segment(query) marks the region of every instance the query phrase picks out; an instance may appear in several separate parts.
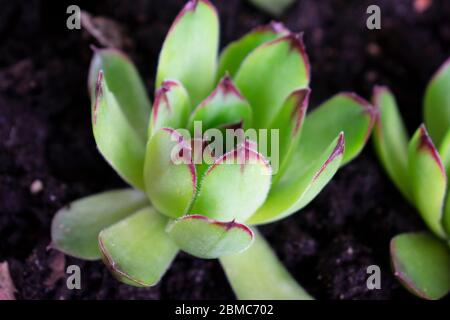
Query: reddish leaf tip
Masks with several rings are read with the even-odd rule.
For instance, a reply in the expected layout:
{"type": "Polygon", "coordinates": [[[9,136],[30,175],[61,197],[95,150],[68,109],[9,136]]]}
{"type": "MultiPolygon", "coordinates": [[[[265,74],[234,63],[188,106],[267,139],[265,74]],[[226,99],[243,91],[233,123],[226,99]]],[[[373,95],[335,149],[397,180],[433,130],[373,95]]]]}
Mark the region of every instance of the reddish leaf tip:
{"type": "Polygon", "coordinates": [[[228,231],[233,228],[237,228],[242,230],[247,233],[250,237],[252,240],[254,236],[253,232],[250,228],[243,224],[236,222],[236,219],[231,220],[233,221],[224,222],[212,219],[209,218],[202,215],[194,214],[190,215],[189,215],[179,218],[179,220],[201,220],[211,224],[214,225],[218,226],[228,231]]]}
{"type": "Polygon", "coordinates": [[[344,132],[340,132],[339,134],[337,143],[334,149],[329,157],[314,176],[313,180],[316,180],[323,172],[330,163],[339,156],[343,154],[345,150],[345,143],[344,132]]]}
{"type": "Polygon", "coordinates": [[[434,145],[432,140],[428,133],[428,132],[425,125],[421,124],[419,128],[419,141],[417,147],[418,151],[422,150],[429,153],[438,165],[440,169],[444,176],[446,175],[446,172],[438,152],[434,145]]]}
{"type": "Polygon", "coordinates": [[[293,109],[291,117],[295,120],[295,127],[293,132],[293,136],[297,135],[300,129],[309,104],[309,99],[311,91],[310,88],[303,88],[293,92],[290,96],[296,99],[296,101],[294,109],[293,109]]]}
{"type": "Polygon", "coordinates": [[[295,50],[300,53],[303,59],[305,64],[306,72],[308,79],[310,78],[310,65],[309,58],[306,52],[306,50],[303,39],[304,35],[303,31],[298,33],[290,33],[284,37],[279,39],[282,41],[288,41],[290,45],[291,49],[295,50]]]}
{"type": "Polygon", "coordinates": [[[164,102],[165,106],[166,106],[168,111],[171,112],[172,108],[169,100],[167,96],[167,93],[174,87],[178,85],[177,81],[171,80],[165,80],[157,90],[155,94],[155,99],[154,101],[152,110],[153,114],[153,122],[156,122],[160,108],[161,104],[164,102]]]}

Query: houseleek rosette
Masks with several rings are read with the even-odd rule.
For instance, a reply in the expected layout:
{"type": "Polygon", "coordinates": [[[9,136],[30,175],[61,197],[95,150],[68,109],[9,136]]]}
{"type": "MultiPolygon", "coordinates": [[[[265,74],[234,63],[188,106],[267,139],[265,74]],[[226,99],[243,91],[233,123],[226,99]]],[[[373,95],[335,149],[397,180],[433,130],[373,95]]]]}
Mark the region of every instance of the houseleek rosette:
{"type": "Polygon", "coordinates": [[[59,250],[76,257],[93,260],[102,258],[118,279],[131,285],[150,286],[157,283],[170,265],[179,250],[207,259],[219,258],[237,296],[243,299],[306,299],[310,298],[278,260],[255,226],[284,218],[306,206],[324,187],[340,167],[355,157],[363,148],[374,122],[374,110],[369,103],[352,93],[343,93],[335,96],[306,116],[309,98],[310,68],[301,35],[292,33],[278,22],[257,28],[225,48],[218,60],[219,22],[215,8],[206,0],[188,2],[171,27],[161,50],[156,79],[156,91],[152,108],[136,68],[124,54],[112,49],[99,49],[95,51],[89,74],[89,83],[92,99],[92,123],[95,140],[99,151],[120,176],[134,188],[107,192],[78,200],[58,212],[53,221],[52,236],[54,244],[59,250]],[[201,123],[203,129],[222,132],[234,129],[276,129],[278,139],[268,144],[278,144],[279,158],[258,150],[261,139],[238,135],[243,138],[220,152],[212,147],[207,135],[195,137],[195,123],[201,123]]]}
{"type": "Polygon", "coordinates": [[[450,166],[450,60],[437,71],[427,87],[424,100],[424,109],[425,123],[419,127],[408,143],[408,135],[401,117],[393,94],[386,87],[377,87],[374,92],[374,104],[380,109],[380,116],[376,123],[373,136],[377,153],[387,173],[404,196],[417,209],[430,232],[417,232],[400,234],[392,239],[390,249],[392,263],[395,274],[405,287],[418,296],[427,299],[440,299],[450,291],[450,195],[447,190],[448,177],[450,166]]]}

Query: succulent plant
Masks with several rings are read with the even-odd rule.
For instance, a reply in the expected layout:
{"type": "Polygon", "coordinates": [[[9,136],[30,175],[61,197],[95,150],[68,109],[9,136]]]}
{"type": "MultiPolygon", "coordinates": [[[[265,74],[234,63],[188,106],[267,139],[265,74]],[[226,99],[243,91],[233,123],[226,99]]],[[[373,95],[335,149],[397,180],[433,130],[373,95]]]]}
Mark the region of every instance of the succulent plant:
{"type": "Polygon", "coordinates": [[[416,232],[400,234],[391,240],[390,249],[392,263],[395,274],[405,287],[418,296],[427,299],[438,299],[446,295],[450,290],[450,195],[447,191],[447,178],[450,168],[450,59],[436,73],[427,87],[424,99],[424,111],[425,123],[420,126],[408,144],[408,135],[393,95],[387,87],[377,87],[374,91],[373,102],[380,110],[373,134],[373,138],[379,159],[390,177],[403,195],[418,211],[431,232],[416,232]]]}
{"type": "Polygon", "coordinates": [[[293,4],[296,0],[249,0],[251,3],[270,14],[274,16],[280,16],[289,6],[293,4]]]}
{"type": "Polygon", "coordinates": [[[353,93],[338,94],[306,116],[309,96],[310,68],[301,35],[290,33],[280,22],[257,28],[225,48],[218,59],[219,23],[216,9],[206,0],[188,1],[173,23],[164,42],[159,59],[154,100],[151,106],[144,86],[133,63],[121,52],[111,49],[95,49],[88,80],[92,99],[92,125],[98,150],[115,170],[133,188],[105,192],[75,201],[57,213],[52,223],[52,240],[56,248],[75,257],[92,260],[101,258],[120,281],[137,286],[151,286],[158,282],[180,250],[200,258],[219,258],[238,299],[306,299],[310,297],[293,279],[255,227],[290,215],[307,205],[325,186],[340,167],[355,157],[365,144],[375,121],[374,107],[353,93]],[[275,139],[269,141],[263,150],[264,138],[247,136],[251,128],[256,132],[276,132],[275,139]],[[208,138],[219,138],[224,131],[236,135],[230,144],[208,138]],[[205,134],[196,135],[198,122],[206,129],[205,134]]]}

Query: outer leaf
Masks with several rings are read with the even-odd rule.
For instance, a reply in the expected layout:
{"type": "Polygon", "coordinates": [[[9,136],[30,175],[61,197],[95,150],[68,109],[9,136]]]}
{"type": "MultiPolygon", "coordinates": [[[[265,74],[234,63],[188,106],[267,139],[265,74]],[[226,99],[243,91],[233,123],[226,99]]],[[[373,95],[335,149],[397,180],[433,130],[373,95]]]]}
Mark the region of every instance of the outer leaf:
{"type": "Polygon", "coordinates": [[[302,40],[302,35],[290,34],[286,36],[264,44],[252,51],[243,62],[236,76],[236,83],[238,87],[254,109],[254,125],[257,129],[266,127],[271,122],[273,118],[279,111],[283,103],[290,93],[299,88],[304,88],[308,86],[310,77],[309,63],[302,40]]]}
{"type": "MultiPolygon", "coordinates": [[[[445,211],[442,222],[444,230],[445,230],[447,234],[447,238],[449,238],[450,240],[450,195],[448,192],[445,207],[445,211]]],[[[450,243],[449,241],[449,245],[450,247],[450,243]]]]}
{"type": "Polygon", "coordinates": [[[98,235],[101,230],[125,218],[148,204],[148,200],[145,194],[132,189],[122,189],[124,190],[111,191],[102,193],[77,200],[60,209],[55,216],[52,222],[51,232],[53,245],[59,250],[69,255],[84,259],[91,260],[100,259],[101,255],[98,246],[98,235]]]}
{"type": "Polygon", "coordinates": [[[168,226],[167,231],[169,235],[179,247],[181,249],[197,257],[205,259],[214,259],[219,257],[244,251],[251,245],[253,238],[253,231],[246,226],[233,221],[229,222],[219,222],[200,215],[189,215],[176,220],[168,226]]]}
{"type": "Polygon", "coordinates": [[[163,80],[168,79],[176,79],[182,82],[187,89],[194,105],[204,99],[213,88],[217,65],[217,59],[219,35],[219,23],[217,13],[212,4],[206,0],[190,0],[179,14],[171,27],[165,40],[160,54],[157,74],[156,87],[160,86],[163,80]]]}
{"type": "Polygon", "coordinates": [[[192,213],[201,212],[204,216],[221,221],[229,221],[235,219],[238,221],[244,221],[262,205],[270,189],[271,177],[271,169],[265,158],[254,150],[246,142],[236,149],[229,152],[218,158],[205,174],[199,187],[199,191],[192,207],[189,212],[192,213]]]}
{"type": "Polygon", "coordinates": [[[251,51],[264,43],[271,41],[288,34],[289,32],[282,23],[276,22],[271,22],[270,24],[260,27],[254,29],[240,39],[229,44],[222,52],[219,61],[218,80],[227,74],[227,73],[234,77],[238,70],[242,62],[251,51]]]}
{"type": "Polygon", "coordinates": [[[167,224],[167,218],[161,215],[151,208],[145,208],[126,219],[102,231],[99,236],[99,245],[103,255],[105,262],[115,276],[121,281],[128,284],[136,286],[151,286],[157,284],[162,276],[170,265],[178,250],[176,246],[171,239],[165,232],[165,228],[167,224]]]}
{"type": "Polygon", "coordinates": [[[145,140],[138,133],[126,117],[121,106],[115,96],[110,90],[103,76],[103,72],[99,72],[92,112],[93,130],[95,141],[100,152],[121,177],[135,187],[140,189],[144,188],[142,175],[145,150],[145,140]]]}
{"type": "Polygon", "coordinates": [[[248,249],[241,253],[233,255],[221,257],[220,261],[225,271],[227,277],[238,299],[247,300],[309,300],[313,298],[300,287],[281,263],[262,236],[262,235],[255,231],[255,239],[253,245],[248,249]]]}
{"type": "Polygon", "coordinates": [[[296,1],[294,0],[250,0],[254,5],[267,12],[275,16],[280,16],[287,8],[288,7],[296,1]]]}
{"type": "Polygon", "coordinates": [[[281,176],[283,171],[287,166],[292,154],[299,142],[301,130],[309,101],[310,89],[306,88],[297,90],[290,94],[284,103],[280,111],[272,123],[269,127],[269,130],[279,130],[279,138],[278,142],[279,152],[279,157],[272,157],[272,162],[271,164],[273,168],[277,168],[281,167],[281,169],[274,177],[275,180],[281,176]],[[274,161],[279,163],[274,165],[274,161]]]}
{"type": "Polygon", "coordinates": [[[148,143],[145,161],[144,175],[146,191],[152,203],[158,211],[172,218],[177,218],[185,214],[190,206],[196,192],[197,178],[195,167],[191,160],[192,159],[190,142],[186,141],[178,132],[172,129],[164,128],[157,131],[148,143]]]}
{"type": "Polygon", "coordinates": [[[441,224],[444,197],[446,192],[447,184],[447,177],[438,153],[433,144],[423,124],[415,133],[409,145],[408,158],[408,171],[410,183],[411,194],[418,210],[428,226],[434,233],[440,237],[445,237],[445,233],[441,224]]]}
{"type": "Polygon", "coordinates": [[[390,249],[392,262],[395,274],[407,289],[422,298],[429,299],[439,299],[446,295],[450,290],[450,252],[445,244],[430,234],[426,233],[408,233],[396,236],[391,240],[390,249]]]}
{"type": "Polygon", "coordinates": [[[407,169],[408,163],[408,137],[406,129],[398,110],[395,98],[387,88],[383,87],[376,87],[374,91],[373,102],[379,111],[379,116],[376,121],[373,138],[377,154],[389,176],[407,199],[412,201],[410,193],[407,169]]]}
{"type": "Polygon", "coordinates": [[[89,89],[91,93],[95,93],[95,90],[99,72],[101,71],[109,89],[115,97],[120,108],[124,116],[130,125],[145,142],[151,107],[147,94],[147,91],[140,76],[133,63],[124,53],[114,49],[95,49],[89,72],[89,89]]]}
{"type": "Polygon", "coordinates": [[[450,127],[450,92],[448,89],[450,85],[450,58],[443,65],[434,76],[428,86],[426,91],[424,103],[424,112],[425,122],[436,145],[440,145],[446,133],[450,127]]]}
{"type": "Polygon", "coordinates": [[[297,211],[307,205],[326,185],[331,179],[337,171],[342,162],[344,150],[344,135],[341,133],[322,154],[315,161],[311,163],[306,172],[293,171],[288,173],[271,188],[269,195],[266,201],[248,221],[249,224],[261,224],[270,222],[281,219],[297,211]]]}
{"type": "Polygon", "coordinates": [[[354,93],[341,93],[331,98],[307,115],[302,131],[300,141],[296,150],[295,150],[291,164],[288,169],[289,173],[297,170],[301,171],[308,167],[310,163],[315,162],[317,158],[335,137],[342,131],[345,133],[346,140],[345,153],[342,165],[347,163],[359,154],[363,148],[372,130],[376,116],[376,111],[372,105],[354,93]]]}
{"type": "Polygon", "coordinates": [[[186,126],[190,111],[191,108],[189,96],[186,90],[181,83],[175,80],[165,80],[157,91],[155,96],[149,128],[149,137],[159,129],[166,127],[177,129],[182,128],[186,126]]]}
{"type": "Polygon", "coordinates": [[[205,100],[196,108],[191,117],[190,121],[191,129],[193,129],[194,121],[201,121],[203,130],[206,130],[210,128],[216,128],[225,127],[231,125],[240,124],[245,128],[250,126],[251,122],[251,107],[232,82],[229,76],[225,76],[220,82],[217,87],[206,100],[205,100]]]}

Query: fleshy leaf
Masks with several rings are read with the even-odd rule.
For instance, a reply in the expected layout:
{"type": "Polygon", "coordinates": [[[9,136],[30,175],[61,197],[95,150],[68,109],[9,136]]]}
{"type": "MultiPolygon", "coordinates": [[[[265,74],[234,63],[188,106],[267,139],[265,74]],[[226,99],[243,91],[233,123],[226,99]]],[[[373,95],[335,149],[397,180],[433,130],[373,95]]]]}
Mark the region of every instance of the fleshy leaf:
{"type": "Polygon", "coordinates": [[[252,51],[243,62],[236,76],[235,80],[238,87],[249,102],[253,109],[253,121],[255,129],[264,128],[270,123],[281,108],[283,103],[291,92],[297,89],[308,87],[310,78],[310,68],[308,58],[302,40],[302,35],[290,34],[283,37],[264,44],[252,51]]]}
{"type": "MultiPolygon", "coordinates": [[[[276,175],[274,175],[274,179],[280,178],[284,169],[285,169],[294,149],[298,145],[302,127],[309,101],[310,89],[306,88],[297,90],[290,94],[284,103],[280,111],[272,123],[269,127],[269,130],[279,130],[278,149],[279,157],[271,157],[272,161],[271,164],[273,168],[280,168],[276,175]],[[274,165],[274,161],[279,163],[274,165]]],[[[267,150],[271,150],[270,146],[267,150]]]]}
{"type": "Polygon", "coordinates": [[[101,230],[125,218],[140,209],[149,204],[147,197],[144,193],[131,189],[122,189],[124,190],[109,191],[77,200],[69,204],[58,211],[53,220],[51,230],[53,246],[65,253],[75,257],[90,260],[100,259],[101,255],[98,246],[98,236],[101,230]]]}
{"type": "Polygon", "coordinates": [[[390,249],[393,267],[395,274],[406,288],[413,293],[422,298],[429,299],[439,299],[446,295],[450,290],[450,251],[447,245],[432,235],[427,233],[407,233],[396,236],[391,240],[390,249]]]}
{"type": "Polygon", "coordinates": [[[415,133],[409,145],[408,156],[408,170],[411,193],[412,197],[417,208],[428,227],[437,235],[445,238],[445,233],[441,223],[444,197],[446,192],[447,184],[447,177],[438,153],[433,144],[423,124],[415,133]]]}
{"type": "Polygon", "coordinates": [[[144,185],[142,176],[145,150],[145,139],[135,129],[124,114],[123,109],[114,95],[110,90],[103,76],[103,72],[99,71],[95,94],[95,98],[93,102],[92,113],[93,130],[95,141],[100,152],[121,177],[133,186],[139,189],[143,189],[144,185]]]}
{"type": "Polygon", "coordinates": [[[175,80],[165,80],[162,84],[160,88],[156,91],[149,128],[149,137],[159,129],[166,127],[177,129],[185,127],[188,120],[191,107],[188,93],[181,83],[175,80]]]}
{"type": "Polygon", "coordinates": [[[266,198],[270,188],[271,178],[271,169],[265,158],[249,146],[249,142],[246,141],[237,148],[225,154],[217,159],[204,175],[200,184],[198,193],[192,207],[189,212],[194,213],[200,212],[206,217],[221,221],[229,221],[235,219],[238,221],[243,222],[261,206],[266,198]]]}
{"type": "Polygon", "coordinates": [[[234,77],[238,70],[241,64],[250,52],[264,43],[271,41],[288,34],[289,32],[282,23],[276,22],[271,22],[270,24],[256,28],[241,38],[229,44],[222,52],[220,56],[219,63],[218,79],[222,78],[227,73],[234,77]]]}
{"type": "Polygon", "coordinates": [[[253,231],[246,226],[233,221],[227,222],[221,222],[204,217],[200,215],[190,215],[177,219],[168,226],[167,231],[169,235],[174,241],[180,249],[194,256],[205,259],[214,259],[219,257],[244,251],[251,245],[253,238],[253,231]]]}
{"type": "Polygon", "coordinates": [[[179,14],[172,25],[162,47],[160,54],[157,73],[156,87],[159,87],[165,79],[177,79],[184,85],[189,93],[193,105],[197,105],[202,100],[206,97],[213,88],[216,73],[219,36],[219,23],[216,10],[210,2],[206,0],[190,0],[179,14]]]}
{"type": "Polygon", "coordinates": [[[220,82],[217,87],[194,111],[190,119],[190,129],[193,130],[194,121],[201,121],[203,130],[206,130],[210,128],[224,128],[231,125],[241,124],[242,128],[247,128],[251,123],[251,109],[249,104],[234,85],[229,76],[225,76],[220,82]]]}
{"type": "Polygon", "coordinates": [[[310,300],[313,298],[302,288],[298,284],[285,268],[260,233],[254,230],[254,244],[242,253],[221,257],[220,261],[227,277],[238,299],[245,300],[310,300]]]}
{"type": "Polygon", "coordinates": [[[185,214],[191,204],[196,192],[197,179],[196,170],[192,160],[192,150],[190,142],[185,140],[182,135],[175,130],[167,128],[164,128],[157,131],[148,143],[145,161],[144,176],[146,191],[152,203],[158,211],[172,218],[177,218],[185,214]]]}
{"type": "Polygon", "coordinates": [[[408,163],[408,134],[397,107],[397,104],[393,95],[386,87],[376,87],[374,91],[373,102],[380,112],[376,122],[373,134],[373,138],[377,154],[383,166],[394,183],[408,200],[412,201],[410,194],[407,169],[408,163]]]}
{"type": "MultiPolygon", "coordinates": [[[[446,200],[445,208],[445,212],[442,220],[442,224],[445,231],[447,235],[447,238],[450,240],[450,193],[447,193],[446,200]]],[[[450,241],[449,242],[449,247],[450,245],[450,241]]]]}
{"type": "Polygon", "coordinates": [[[449,175],[450,171],[450,127],[443,139],[439,148],[439,153],[441,157],[442,162],[446,171],[447,175],[449,175]]]}
{"type": "Polygon", "coordinates": [[[118,105],[123,114],[130,125],[145,142],[150,114],[151,105],[147,95],[147,91],[141,78],[132,61],[123,53],[114,49],[94,49],[94,53],[89,72],[89,89],[92,95],[95,93],[99,73],[101,70],[109,89],[115,97],[118,105]]]}
{"type": "Polygon", "coordinates": [[[301,171],[308,167],[310,163],[315,162],[317,158],[329,144],[340,132],[344,132],[346,141],[344,157],[342,165],[346,164],[359,154],[365,145],[371,133],[376,117],[376,110],[371,104],[357,95],[352,93],[341,93],[328,100],[308,114],[304,123],[300,140],[298,146],[294,152],[293,158],[287,171],[301,171]]]}
{"type": "Polygon", "coordinates": [[[311,163],[306,171],[293,171],[286,174],[283,178],[273,185],[265,202],[247,222],[250,224],[263,224],[281,219],[301,209],[314,199],[328,183],[337,171],[342,163],[344,150],[344,135],[341,133],[325,150],[316,160],[311,163]]]}
{"type": "Polygon", "coordinates": [[[292,4],[297,0],[250,0],[254,5],[267,12],[268,13],[272,14],[274,16],[279,16],[292,4]]]}
{"type": "Polygon", "coordinates": [[[428,86],[425,94],[424,105],[424,112],[425,122],[432,138],[435,144],[439,146],[450,127],[450,90],[448,89],[450,86],[450,59],[441,66],[441,67],[434,76],[428,86]]]}
{"type": "Polygon", "coordinates": [[[121,221],[102,231],[98,237],[99,244],[105,263],[114,275],[121,281],[128,284],[136,286],[151,286],[157,284],[161,277],[167,270],[178,251],[177,247],[170,237],[166,234],[165,229],[169,220],[151,208],[144,208],[126,219],[121,221]]]}

